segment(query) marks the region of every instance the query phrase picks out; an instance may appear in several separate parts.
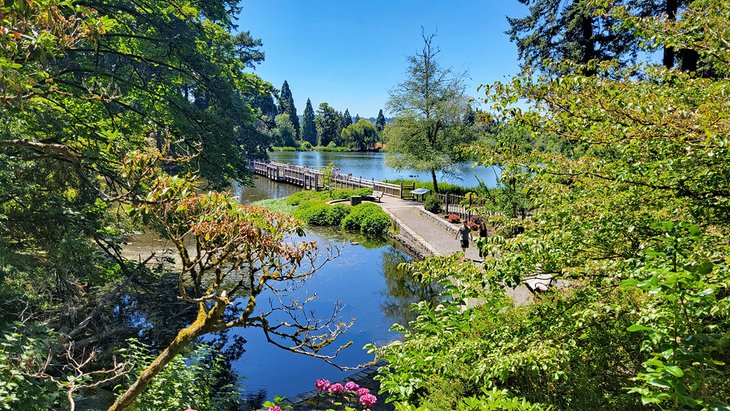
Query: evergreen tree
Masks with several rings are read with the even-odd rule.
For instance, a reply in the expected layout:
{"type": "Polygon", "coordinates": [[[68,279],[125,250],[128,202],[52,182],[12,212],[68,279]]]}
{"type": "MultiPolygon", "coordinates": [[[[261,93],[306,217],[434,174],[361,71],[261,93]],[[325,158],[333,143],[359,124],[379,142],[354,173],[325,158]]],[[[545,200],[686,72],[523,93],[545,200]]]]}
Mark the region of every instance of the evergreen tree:
{"type": "Polygon", "coordinates": [[[383,131],[384,128],[386,124],[384,115],[382,109],[380,109],[377,116],[376,120],[375,125],[378,131],[379,132],[383,131]]]}
{"type": "Polygon", "coordinates": [[[315,121],[315,116],[313,108],[310,99],[308,99],[306,105],[303,116],[301,139],[303,141],[308,142],[313,145],[316,145],[318,139],[316,126],[315,121]]]}
{"type": "Polygon", "coordinates": [[[353,123],[356,123],[361,120],[361,116],[360,118],[359,114],[357,114],[354,119],[353,123]]]}
{"type": "Polygon", "coordinates": [[[300,128],[299,119],[296,110],[292,94],[287,81],[285,80],[282,86],[279,98],[279,114],[288,114],[291,121],[295,128],[297,137],[301,136],[300,135],[300,128]]]}
{"type": "Polygon", "coordinates": [[[342,127],[343,129],[353,124],[352,117],[349,112],[349,109],[346,109],[343,115],[342,122],[342,127]]]}
{"type": "MultiPolygon", "coordinates": [[[[570,60],[584,64],[594,59],[603,60],[615,59],[624,64],[633,61],[636,55],[636,38],[627,31],[619,29],[617,22],[609,17],[594,15],[598,7],[587,0],[575,0],[566,2],[562,0],[518,0],[530,7],[530,14],[521,18],[507,18],[511,28],[506,32],[517,45],[519,56],[525,66],[547,69],[545,61],[561,61],[570,60]]],[[[584,70],[592,71],[591,67],[584,70]]]]}

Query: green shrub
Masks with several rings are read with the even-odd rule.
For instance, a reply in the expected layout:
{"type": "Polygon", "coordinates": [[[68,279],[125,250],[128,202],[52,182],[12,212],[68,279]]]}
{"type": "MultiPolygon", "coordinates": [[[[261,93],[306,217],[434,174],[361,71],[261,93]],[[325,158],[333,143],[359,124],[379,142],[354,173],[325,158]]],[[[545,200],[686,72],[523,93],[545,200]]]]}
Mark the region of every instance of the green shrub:
{"type": "Polygon", "coordinates": [[[328,220],[328,225],[333,226],[340,226],[342,221],[350,212],[350,206],[346,204],[337,204],[330,207],[329,211],[328,220]]]}
{"type": "Polygon", "coordinates": [[[390,225],[390,218],[387,213],[383,211],[380,207],[372,203],[362,203],[362,204],[352,207],[349,215],[342,220],[342,228],[349,230],[358,230],[369,235],[381,235],[385,233],[390,225]]]}
{"type": "Polygon", "coordinates": [[[325,203],[313,201],[302,201],[295,210],[293,216],[303,220],[309,224],[314,225],[325,226],[329,225],[329,219],[331,206],[330,206],[325,203]]]}
{"type": "Polygon", "coordinates": [[[381,235],[385,234],[390,226],[391,222],[390,216],[381,210],[380,209],[380,213],[372,213],[365,216],[362,220],[360,229],[363,234],[370,235],[381,235]]]}
{"type": "Polygon", "coordinates": [[[332,190],[332,199],[347,199],[353,196],[370,196],[372,193],[372,189],[368,188],[362,188],[353,190],[349,189],[340,189],[332,190]]]}
{"type": "Polygon", "coordinates": [[[425,210],[435,214],[439,214],[443,209],[443,205],[441,200],[439,196],[434,195],[430,195],[426,197],[424,205],[425,210]]]}

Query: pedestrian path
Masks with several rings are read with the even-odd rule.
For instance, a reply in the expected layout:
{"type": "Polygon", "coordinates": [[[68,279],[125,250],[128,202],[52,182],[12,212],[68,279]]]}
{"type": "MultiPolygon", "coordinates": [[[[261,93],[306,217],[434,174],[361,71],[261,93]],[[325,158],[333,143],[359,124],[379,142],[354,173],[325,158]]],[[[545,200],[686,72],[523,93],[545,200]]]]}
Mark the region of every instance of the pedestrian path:
{"type": "MultiPolygon", "coordinates": [[[[425,211],[422,204],[414,201],[385,197],[379,205],[395,220],[401,231],[405,231],[412,240],[419,242],[422,248],[429,251],[428,255],[443,256],[449,256],[461,251],[460,244],[456,236],[459,226],[458,224],[451,224],[442,219],[425,211]]],[[[512,296],[516,305],[525,304],[531,300],[532,295],[525,285],[521,285],[513,289],[507,289],[508,294],[512,296]]],[[[476,242],[472,241],[465,255],[466,259],[479,264],[483,259],[479,256],[476,242]]]]}

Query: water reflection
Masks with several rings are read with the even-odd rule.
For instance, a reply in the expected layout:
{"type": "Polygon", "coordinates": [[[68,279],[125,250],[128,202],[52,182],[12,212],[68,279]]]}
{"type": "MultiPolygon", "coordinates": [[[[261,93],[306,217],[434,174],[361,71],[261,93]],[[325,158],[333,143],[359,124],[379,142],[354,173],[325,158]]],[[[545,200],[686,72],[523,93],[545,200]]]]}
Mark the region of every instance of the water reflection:
{"type": "Polygon", "coordinates": [[[390,318],[397,319],[399,324],[406,326],[411,321],[415,319],[416,313],[410,309],[413,304],[422,301],[426,301],[435,303],[439,297],[439,289],[437,283],[425,283],[417,281],[412,277],[411,273],[398,267],[401,264],[412,260],[400,252],[394,252],[390,249],[383,250],[383,273],[387,287],[381,309],[386,316],[390,318]]]}
{"type": "MultiPolygon", "coordinates": [[[[410,260],[406,255],[391,245],[380,245],[373,248],[366,247],[360,242],[365,240],[359,237],[355,242],[345,243],[340,257],[328,263],[300,289],[290,294],[287,298],[303,299],[308,295],[317,294],[317,299],[310,304],[307,311],[319,317],[328,316],[335,305],[342,304],[341,318],[345,321],[355,320],[354,325],[336,342],[337,346],[352,340],[352,345],[340,353],[336,363],[347,366],[353,366],[371,361],[372,357],[360,348],[369,343],[385,344],[398,338],[398,333],[388,330],[394,322],[405,323],[411,318],[407,306],[420,297],[408,294],[408,290],[417,288],[407,284],[406,275],[397,269],[397,263],[410,260]]],[[[245,353],[240,359],[232,362],[233,369],[241,375],[247,394],[265,390],[272,395],[293,396],[301,392],[311,390],[315,380],[319,378],[338,380],[346,378],[348,374],[318,359],[294,354],[267,343],[260,330],[256,329],[233,330],[232,334],[246,339],[245,353]]],[[[306,239],[316,239],[322,248],[328,245],[341,246],[349,237],[340,232],[331,230],[312,230],[306,239]]],[[[265,296],[258,301],[265,301],[265,296]]]]}

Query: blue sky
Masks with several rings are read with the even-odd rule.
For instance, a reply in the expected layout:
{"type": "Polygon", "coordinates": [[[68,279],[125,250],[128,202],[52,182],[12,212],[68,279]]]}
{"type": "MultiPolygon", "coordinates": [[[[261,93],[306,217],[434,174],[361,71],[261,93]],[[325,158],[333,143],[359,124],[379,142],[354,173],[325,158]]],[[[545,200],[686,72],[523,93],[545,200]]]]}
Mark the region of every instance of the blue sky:
{"type": "Polygon", "coordinates": [[[243,10],[238,20],[239,30],[249,30],[254,37],[262,39],[266,60],[254,71],[279,89],[285,79],[289,82],[299,114],[303,112],[308,97],[315,108],[325,101],[339,111],[349,110],[352,116],[374,117],[380,108],[384,108],[390,90],[405,78],[406,56],[415,54],[422,47],[421,26],[429,33],[437,30],[436,45],[441,49],[440,60],[442,65],[468,73],[467,92],[471,97],[480,97],[476,90],[478,85],[506,79],[518,71],[516,47],[504,32],[509,28],[505,16],[521,16],[527,13],[526,7],[513,0],[379,0],[373,1],[328,0],[242,0],[243,10]]]}

